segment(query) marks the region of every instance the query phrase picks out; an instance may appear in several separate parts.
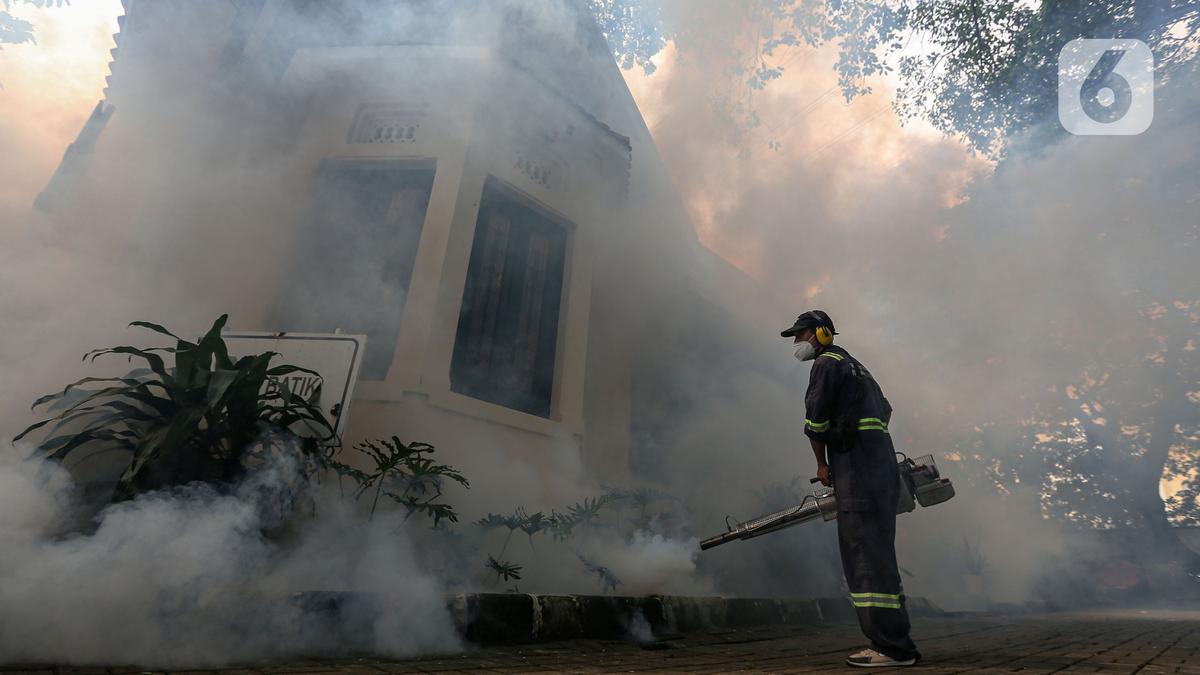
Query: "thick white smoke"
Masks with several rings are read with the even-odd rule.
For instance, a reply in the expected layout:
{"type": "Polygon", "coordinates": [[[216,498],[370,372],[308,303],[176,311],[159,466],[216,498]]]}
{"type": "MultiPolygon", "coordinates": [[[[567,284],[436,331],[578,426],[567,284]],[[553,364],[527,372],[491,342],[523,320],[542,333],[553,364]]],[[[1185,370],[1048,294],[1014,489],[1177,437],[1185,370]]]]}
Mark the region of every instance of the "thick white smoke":
{"type": "MultiPolygon", "coordinates": [[[[1149,444],[1133,443],[1152,421],[1138,412],[1165,400],[1157,414],[1179,421],[1154,433],[1174,439],[1172,452],[1196,455],[1187,438],[1197,418],[1195,399],[1159,363],[1185,368],[1197,319],[1192,307],[1200,287],[1194,264],[1196,157],[1193,74],[1180,74],[1159,90],[1154,126],[1142,136],[1070,138],[994,166],[968,154],[958,143],[917,128],[903,129],[886,108],[891,91],[883,81],[872,96],[847,106],[834,93],[833,53],[804,49],[775,59],[788,63],[785,77],[755,97],[762,125],[731,139],[729,122],[708,105],[713,85],[709,64],[721,56],[681,48],[678,57],[668,53],[657,75],[635,81],[640,100],[653,102],[652,131],[704,241],[780,295],[792,313],[817,306],[830,312],[843,335],[838,340],[872,369],[896,409],[891,432],[898,449],[913,455],[932,453],[960,489],[955,502],[900,517],[898,545],[908,591],[956,607],[1027,601],[1093,599],[1043,581],[1067,574],[1089,574],[1078,586],[1099,589],[1105,564],[1126,565],[1131,558],[1127,546],[1098,544],[1094,530],[1076,524],[1142,506],[1104,480],[1126,475],[1149,444]],[[1102,443],[1063,452],[1057,467],[1049,439],[1077,416],[1108,435],[1102,443]],[[1105,396],[1078,392],[1110,377],[1129,385],[1105,396]],[[1040,414],[1052,417],[1049,429],[1026,430],[1040,414]],[[1055,503],[1055,494],[1078,504],[1073,512],[1055,503]]],[[[769,387],[757,386],[754,394],[712,399],[724,418],[748,420],[744,444],[757,449],[736,459],[704,456],[705,466],[741,472],[747,465],[776,472],[778,440],[760,424],[769,387]]],[[[729,4],[724,20],[688,23],[706,47],[718,44],[715,34],[737,24],[742,10],[729,4]]],[[[812,461],[802,438],[789,446],[795,472],[811,471],[812,461]]],[[[800,417],[802,388],[792,384],[775,393],[800,417]]],[[[1155,500],[1161,468],[1133,492],[1155,500]]],[[[774,356],[785,370],[789,347],[780,343],[774,356]]],[[[1149,589],[1160,572],[1145,566],[1149,589]]],[[[1174,589],[1192,583],[1175,572],[1174,589]]],[[[701,415],[696,431],[713,421],[701,415]]]]}
{"type": "Polygon", "coordinates": [[[337,654],[355,648],[398,657],[456,650],[459,646],[439,583],[419,566],[406,534],[383,522],[371,524],[339,502],[321,499],[314,518],[297,512],[292,537],[279,537],[279,513],[271,508],[292,483],[288,465],[262,469],[229,495],[198,484],[106,507],[92,525],[73,523],[70,486],[61,471],[45,486],[37,478],[38,465],[0,453],[0,623],[0,659],[5,662],[122,663],[149,666],[216,665],[297,654],[337,654]],[[374,601],[345,609],[336,619],[313,610],[293,595],[316,590],[368,593],[374,601]],[[331,630],[336,625],[353,625],[360,633],[351,637],[331,630]]]}
{"type": "MultiPolygon", "coordinates": [[[[897,408],[892,430],[900,450],[935,454],[961,490],[953,503],[901,517],[899,548],[906,589],[953,607],[1038,599],[1037,579],[1070,549],[1064,529],[1042,518],[1036,476],[1025,476],[1007,498],[966,479],[955,458],[986,468],[1025,449],[997,442],[968,457],[959,445],[964,429],[995,416],[1015,425],[1031,392],[1078,377],[1090,347],[1112,330],[1112,318],[1138,315],[1133,286],[1174,286],[1194,295],[1197,276],[1177,238],[1138,243],[1145,223],[1194,224],[1196,126],[1183,104],[1163,111],[1151,134],[1135,139],[1067,143],[1005,166],[1000,174],[952,140],[902,129],[888,111],[888,88],[850,107],[833,92],[832,52],[799,48],[789,58],[787,75],[756,98],[764,126],[738,135],[711,101],[745,44],[715,32],[741,25],[736,4],[670,3],[674,21],[688,24],[682,55],[636,86],[669,177],[661,174],[650,134],[622,127],[633,139],[634,181],[677,186],[702,241],[759,282],[754,303],[734,288],[726,306],[755,306],[743,315],[725,314],[709,324],[710,337],[752,347],[753,357],[696,349],[694,340],[640,333],[632,348],[649,355],[666,354],[691,366],[659,375],[667,386],[691,393],[687,408],[639,408],[676,431],[658,450],[656,468],[633,473],[684,501],[689,536],[599,531],[566,546],[516,533],[508,552],[525,567],[521,591],[596,592],[601,588],[578,556],[606,565],[628,593],[831,595],[841,590],[832,525],[819,523],[699,554],[694,539],[721,529],[725,513],[746,519],[798,499],[814,464],[801,430],[804,374],[776,333],[800,311],[816,305],[832,313],[846,346],[870,367],[897,408]],[[1063,331],[1078,349],[1050,353],[1037,338],[1063,331]],[[986,575],[970,572],[972,546],[987,564],[986,575]]],[[[37,491],[26,464],[7,460],[0,471],[0,657],[84,662],[209,663],[289,652],[311,635],[278,600],[300,590],[361,590],[395,595],[404,612],[384,614],[373,645],[393,655],[454,648],[436,580],[422,571],[407,540],[382,519],[371,526],[329,504],[282,544],[260,537],[261,515],[249,499],[195,489],[145,498],[107,510],[94,531],[60,538],[65,490],[37,491]]],[[[145,179],[164,218],[133,222],[99,207],[73,222],[52,224],[24,211],[45,180],[21,180],[5,193],[0,308],[8,327],[1,362],[3,419],[10,435],[28,422],[25,408],[33,397],[82,376],[74,357],[87,349],[121,342],[126,321],[142,319],[200,328],[219,313],[256,305],[267,293],[263,267],[283,255],[256,208],[291,195],[227,204],[230,194],[253,193],[254,178],[294,170],[287,153],[252,160],[241,173],[224,170],[239,153],[237,129],[220,129],[223,118],[200,105],[185,114],[222,145],[197,149],[164,129],[150,128],[96,192],[145,179]],[[197,162],[177,174],[159,177],[154,160],[168,147],[194,153],[197,162]]],[[[473,481],[472,491],[450,493],[467,533],[484,513],[559,509],[602,490],[605,478],[567,447],[548,465],[497,444],[439,449],[473,481]]],[[[482,567],[483,558],[501,548],[503,531],[483,536],[473,556],[438,569],[457,589],[504,590],[482,567]]],[[[53,166],[40,145],[6,159],[5,166],[53,166]]],[[[646,229],[678,219],[671,193],[662,190],[662,220],[649,219],[646,229]]],[[[696,298],[684,298],[662,320],[704,309],[696,298]]],[[[158,106],[159,100],[133,101],[125,112],[158,106]]],[[[632,280],[621,296],[648,292],[632,280]]],[[[438,440],[421,428],[406,440],[438,440]]]]}

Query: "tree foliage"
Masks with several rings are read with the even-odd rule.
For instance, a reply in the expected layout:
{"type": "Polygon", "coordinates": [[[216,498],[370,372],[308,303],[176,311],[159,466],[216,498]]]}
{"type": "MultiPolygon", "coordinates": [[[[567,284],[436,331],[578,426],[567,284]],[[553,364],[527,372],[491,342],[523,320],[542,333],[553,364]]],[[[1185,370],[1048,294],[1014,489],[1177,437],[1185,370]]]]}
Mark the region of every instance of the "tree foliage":
{"type": "Polygon", "coordinates": [[[25,4],[40,7],[60,7],[64,4],[69,4],[68,0],[3,0],[3,7],[0,11],[0,49],[6,44],[37,43],[34,34],[34,26],[31,22],[18,18],[11,13],[12,5],[17,4],[25,4]]]}
{"type": "MultiPolygon", "coordinates": [[[[653,58],[673,41],[685,56],[691,48],[707,49],[710,44],[695,45],[697,16],[718,7],[721,16],[737,17],[735,23],[719,28],[727,33],[727,45],[749,41],[751,48],[728,50],[743,62],[732,69],[743,85],[717,96],[731,100],[715,101],[748,128],[758,126],[752,95],[783,75],[786,64],[780,56],[780,48],[835,46],[837,85],[847,101],[871,92],[871,78],[894,71],[901,82],[892,105],[902,119],[924,119],[978,151],[999,158],[1011,140],[1026,131],[1038,143],[1062,133],[1055,121],[1058,53],[1067,42],[1078,37],[1118,37],[1142,39],[1153,48],[1162,77],[1195,55],[1200,24],[1200,5],[1189,0],[1046,0],[1039,5],[1008,0],[728,0],[712,4],[667,5],[664,0],[583,0],[620,66],[654,72],[653,58]]],[[[8,12],[14,3],[59,7],[65,0],[5,0],[0,16],[0,44],[32,42],[34,26],[8,12]]]]}
{"type": "MultiPolygon", "coordinates": [[[[1177,300],[1168,305],[1148,300],[1142,312],[1144,324],[1093,346],[1082,371],[1072,381],[1039,383],[1048,388],[1038,395],[1035,387],[1019,419],[997,418],[981,424],[960,449],[963,470],[980,485],[1004,494],[1030,488],[1036,490],[1043,517],[1092,529],[1134,528],[1145,531],[1200,522],[1200,507],[1195,488],[1200,482],[1200,429],[1195,411],[1200,402],[1200,352],[1196,344],[1196,326],[1200,324],[1200,301],[1177,300]],[[1159,493],[1163,478],[1178,480],[1183,487],[1164,505],[1159,493]]],[[[1082,345],[1054,345],[1047,339],[1043,349],[1067,352],[1083,349],[1082,345]]]]}
{"type": "Polygon", "coordinates": [[[622,68],[627,69],[639,66],[648,74],[656,70],[651,59],[666,47],[667,42],[666,31],[659,3],[642,0],[588,0],[588,5],[602,33],[622,68]]]}
{"type": "Polygon", "coordinates": [[[923,117],[948,134],[958,136],[975,149],[990,155],[1003,155],[1006,143],[1025,131],[1030,145],[1045,143],[1063,133],[1057,123],[1057,84],[1059,51],[1070,41],[1079,38],[1139,38],[1154,50],[1160,75],[1168,75],[1193,55],[1200,22],[1200,6],[1181,0],[1103,0],[1098,2],[1048,1],[1035,8],[1012,1],[961,0],[947,3],[925,0],[913,4],[906,12],[907,29],[927,38],[934,47],[925,54],[900,58],[899,74],[904,85],[897,95],[896,110],[904,117],[923,117]]]}
{"type": "MultiPolygon", "coordinates": [[[[761,89],[782,76],[786,65],[776,52],[781,47],[830,45],[837,49],[836,68],[839,88],[848,102],[871,91],[870,78],[894,71],[901,83],[892,105],[902,119],[924,119],[978,151],[994,157],[1004,156],[1009,141],[1028,131],[1032,143],[1046,142],[1062,133],[1056,122],[1058,54],[1064,45],[1075,38],[1138,38],[1151,46],[1162,78],[1196,55],[1200,6],[1188,0],[1047,0],[1039,4],[998,0],[739,0],[735,14],[742,19],[741,30],[752,35],[753,48],[740,56],[746,61],[740,70],[746,93],[761,89]]],[[[689,40],[684,26],[663,24],[656,0],[592,3],[611,47],[621,64],[645,63],[672,39],[686,52],[689,40]],[[626,8],[619,21],[612,18],[612,6],[626,8]],[[654,35],[652,40],[636,39],[641,35],[654,35]]],[[[740,111],[744,125],[757,126],[757,118],[748,100],[738,100],[731,108],[740,111]]]]}

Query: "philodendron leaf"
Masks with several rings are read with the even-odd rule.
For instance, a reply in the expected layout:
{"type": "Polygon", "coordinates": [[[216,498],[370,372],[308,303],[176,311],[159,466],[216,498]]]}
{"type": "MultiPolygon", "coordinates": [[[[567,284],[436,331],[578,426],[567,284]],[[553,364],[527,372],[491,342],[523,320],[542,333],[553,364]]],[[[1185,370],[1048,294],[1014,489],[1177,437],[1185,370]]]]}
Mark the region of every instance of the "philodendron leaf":
{"type": "Polygon", "coordinates": [[[489,569],[497,574],[497,581],[502,577],[505,581],[521,579],[520,571],[523,566],[507,561],[499,561],[489,555],[485,566],[489,569]]]}

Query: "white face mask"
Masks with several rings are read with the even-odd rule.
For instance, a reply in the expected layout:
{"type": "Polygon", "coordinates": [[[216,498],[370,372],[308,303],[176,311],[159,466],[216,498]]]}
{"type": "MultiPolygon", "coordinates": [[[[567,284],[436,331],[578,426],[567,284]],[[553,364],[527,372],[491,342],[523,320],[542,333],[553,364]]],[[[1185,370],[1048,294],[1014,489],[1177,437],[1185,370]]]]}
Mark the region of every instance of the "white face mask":
{"type": "Polygon", "coordinates": [[[794,353],[796,359],[800,361],[805,361],[814,359],[816,355],[816,350],[810,342],[805,341],[798,344],[794,353]]]}

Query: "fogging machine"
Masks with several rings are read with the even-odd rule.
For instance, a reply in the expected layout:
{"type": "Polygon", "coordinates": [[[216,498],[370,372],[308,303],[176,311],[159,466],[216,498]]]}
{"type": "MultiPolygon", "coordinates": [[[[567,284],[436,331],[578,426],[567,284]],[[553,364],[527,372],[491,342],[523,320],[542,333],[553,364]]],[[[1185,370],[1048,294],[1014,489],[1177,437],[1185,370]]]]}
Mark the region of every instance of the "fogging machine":
{"type": "MultiPolygon", "coordinates": [[[[832,488],[823,488],[808,495],[796,506],[735,525],[728,525],[728,531],[701,541],[700,548],[706,550],[731,541],[748,539],[814,520],[832,521],[837,517],[836,497],[832,488]]],[[[896,454],[901,458],[898,462],[900,489],[897,504],[897,515],[913,511],[917,503],[926,508],[947,501],[955,495],[954,487],[948,478],[941,477],[932,454],[910,459],[901,453],[896,454]]],[[[819,482],[817,478],[811,478],[811,483],[819,482]]]]}

